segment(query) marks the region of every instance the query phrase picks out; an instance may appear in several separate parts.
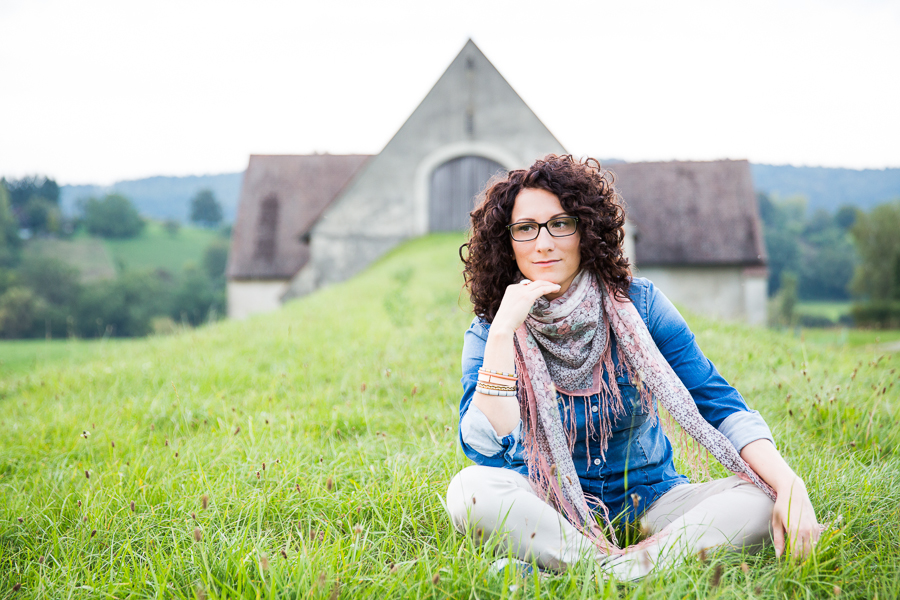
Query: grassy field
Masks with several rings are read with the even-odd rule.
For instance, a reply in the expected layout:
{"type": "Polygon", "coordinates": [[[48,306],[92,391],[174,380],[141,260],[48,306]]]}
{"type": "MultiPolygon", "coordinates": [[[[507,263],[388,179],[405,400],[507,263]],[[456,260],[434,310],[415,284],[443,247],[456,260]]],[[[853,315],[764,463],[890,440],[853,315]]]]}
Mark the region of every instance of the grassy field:
{"type": "Polygon", "coordinates": [[[850,314],[850,310],[853,304],[853,301],[802,301],[797,304],[796,309],[797,314],[825,317],[836,322],[842,316],[850,314]]]}
{"type": "Polygon", "coordinates": [[[598,579],[588,563],[561,575],[512,581],[488,573],[493,556],[452,530],[440,502],[452,475],[467,464],[457,442],[459,358],[463,331],[471,318],[460,290],[456,235],[415,240],[353,280],[290,304],[281,311],[242,322],[224,322],[170,337],[98,344],[10,369],[0,381],[0,598],[225,598],[401,598],[831,598],[839,587],[843,598],[900,597],[900,436],[897,396],[899,358],[869,346],[817,344],[779,333],[690,317],[700,345],[772,426],[782,452],[805,478],[821,520],[842,514],[842,528],[826,538],[809,561],[776,560],[771,548],[756,556],[725,555],[702,563],[699,559],[631,585],[598,579]]]}
{"type": "Polygon", "coordinates": [[[85,281],[115,277],[116,271],[123,268],[139,270],[150,269],[163,269],[177,275],[188,261],[200,265],[206,249],[213,240],[223,239],[217,232],[195,227],[182,226],[176,235],[172,236],[165,231],[161,223],[149,220],[144,230],[137,238],[119,240],[94,238],[82,232],[76,235],[71,240],[35,239],[26,244],[26,253],[59,258],[75,266],[80,270],[85,281]]]}
{"type": "Polygon", "coordinates": [[[161,223],[149,220],[144,230],[138,238],[122,240],[104,240],[104,244],[117,266],[122,265],[129,269],[165,269],[172,273],[179,273],[187,262],[200,263],[206,248],[214,240],[220,238],[217,232],[195,227],[182,226],[176,235],[172,236],[164,230],[161,223]]]}

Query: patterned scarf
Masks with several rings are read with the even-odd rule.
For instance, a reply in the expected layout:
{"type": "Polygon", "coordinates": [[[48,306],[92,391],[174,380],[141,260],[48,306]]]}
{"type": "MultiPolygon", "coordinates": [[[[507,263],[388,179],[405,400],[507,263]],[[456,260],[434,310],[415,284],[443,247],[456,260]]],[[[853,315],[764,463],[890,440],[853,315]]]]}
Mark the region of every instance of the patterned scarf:
{"type": "MultiPolygon", "coordinates": [[[[633,303],[619,300],[598,284],[593,274],[583,271],[573,280],[566,293],[554,300],[539,299],[521,327],[516,332],[516,357],[520,391],[519,398],[523,424],[523,443],[532,484],[545,499],[553,501],[562,514],[600,547],[610,553],[621,553],[611,527],[608,531],[612,542],[608,541],[594,518],[580,483],[572,458],[574,443],[574,411],[569,411],[570,422],[563,425],[556,390],[572,395],[599,395],[601,420],[599,435],[602,454],[607,448],[612,425],[606,415],[625,414],[614,372],[608,333],[610,327],[616,337],[620,365],[636,383],[642,405],[655,417],[654,396],[684,431],[706,449],[727,469],[754,483],[774,501],[774,492],[741,457],[729,440],[701,416],[689,392],[660,352],[633,303]],[[603,370],[608,374],[608,384],[602,379],[603,370]]],[[[609,522],[608,510],[598,498],[590,498],[609,522]]],[[[641,546],[657,540],[662,533],[642,542],[641,546]]],[[[595,434],[588,418],[588,438],[595,434]]]]}

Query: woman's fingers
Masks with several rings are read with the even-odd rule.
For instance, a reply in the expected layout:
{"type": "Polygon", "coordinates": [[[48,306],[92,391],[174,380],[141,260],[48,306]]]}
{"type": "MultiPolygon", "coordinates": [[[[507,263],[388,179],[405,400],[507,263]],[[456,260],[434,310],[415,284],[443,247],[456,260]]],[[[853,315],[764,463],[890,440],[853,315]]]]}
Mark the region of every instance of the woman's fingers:
{"type": "Polygon", "coordinates": [[[784,527],[778,514],[774,513],[772,521],[773,539],[777,559],[783,555],[785,547],[785,534],[784,527]]]}

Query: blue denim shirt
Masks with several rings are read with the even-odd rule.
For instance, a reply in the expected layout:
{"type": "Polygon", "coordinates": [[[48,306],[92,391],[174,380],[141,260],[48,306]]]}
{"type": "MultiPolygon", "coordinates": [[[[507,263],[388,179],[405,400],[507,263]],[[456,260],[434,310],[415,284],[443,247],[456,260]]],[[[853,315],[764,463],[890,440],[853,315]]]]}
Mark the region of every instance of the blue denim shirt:
{"type": "MultiPolygon", "coordinates": [[[[559,394],[561,417],[569,423],[569,410],[575,411],[576,433],[573,460],[584,491],[602,500],[609,509],[611,518],[621,515],[627,520],[633,520],[647,509],[661,496],[675,486],[689,482],[688,478],[678,473],[674,467],[672,446],[665,434],[658,419],[650,417],[642,407],[635,387],[619,367],[615,337],[610,335],[617,383],[621,391],[625,414],[607,414],[613,432],[603,459],[598,435],[586,440],[587,418],[593,418],[595,431],[599,430],[600,410],[598,396],[575,397],[559,394]],[[587,443],[591,447],[589,461],[587,443]]],[[[727,383],[701,351],[685,321],[668,299],[646,278],[633,278],[629,294],[658,348],[690,392],[702,416],[728,438],[738,451],[751,442],[760,439],[774,441],[767,425],[758,412],[749,410],[739,392],[727,383]]],[[[463,393],[460,403],[460,442],[466,455],[477,464],[512,469],[526,476],[528,472],[520,442],[522,422],[507,436],[499,436],[484,414],[471,403],[490,325],[476,316],[465,335],[462,357],[462,379],[463,393]]]]}

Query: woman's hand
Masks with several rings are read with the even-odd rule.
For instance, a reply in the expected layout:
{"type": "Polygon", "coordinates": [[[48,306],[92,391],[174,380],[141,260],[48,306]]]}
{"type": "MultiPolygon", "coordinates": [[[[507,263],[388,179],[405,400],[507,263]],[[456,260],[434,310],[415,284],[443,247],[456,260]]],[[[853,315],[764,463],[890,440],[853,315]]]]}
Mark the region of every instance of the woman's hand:
{"type": "Polygon", "coordinates": [[[740,453],[741,457],[758,473],[760,477],[774,489],[777,497],[772,516],[773,539],[777,557],[782,556],[786,549],[786,540],[792,555],[797,558],[806,558],[818,541],[821,530],[803,480],[795,474],[771,442],[766,439],[760,439],[744,446],[740,453]]]}
{"type": "Polygon", "coordinates": [[[527,281],[511,285],[507,287],[498,310],[491,325],[491,333],[496,329],[501,333],[512,334],[522,324],[537,299],[544,295],[558,292],[561,286],[545,280],[527,281]]]}
{"type": "Polygon", "coordinates": [[[804,483],[800,478],[795,476],[789,485],[781,486],[785,489],[775,489],[777,496],[772,518],[773,533],[776,556],[781,557],[786,549],[786,533],[792,555],[796,558],[804,558],[808,556],[819,539],[821,528],[818,522],[804,483]]]}

